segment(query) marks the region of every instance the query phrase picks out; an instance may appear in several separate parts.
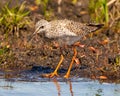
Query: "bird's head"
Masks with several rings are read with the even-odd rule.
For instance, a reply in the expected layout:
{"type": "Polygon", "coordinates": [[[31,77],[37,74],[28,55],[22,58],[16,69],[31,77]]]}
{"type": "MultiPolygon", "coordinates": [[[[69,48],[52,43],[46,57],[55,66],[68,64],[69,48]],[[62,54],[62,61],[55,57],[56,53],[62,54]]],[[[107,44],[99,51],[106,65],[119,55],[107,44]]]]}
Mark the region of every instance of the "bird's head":
{"type": "Polygon", "coordinates": [[[33,34],[46,32],[46,30],[50,28],[50,25],[48,21],[43,19],[39,21],[38,21],[35,26],[35,32],[33,34]]]}

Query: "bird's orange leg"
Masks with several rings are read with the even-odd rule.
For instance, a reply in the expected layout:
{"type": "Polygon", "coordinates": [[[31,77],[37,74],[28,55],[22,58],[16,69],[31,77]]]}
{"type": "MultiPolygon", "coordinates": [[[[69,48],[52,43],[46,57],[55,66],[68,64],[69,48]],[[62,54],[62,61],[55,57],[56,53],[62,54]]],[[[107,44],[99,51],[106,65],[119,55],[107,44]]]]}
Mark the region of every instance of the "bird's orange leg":
{"type": "Polygon", "coordinates": [[[60,66],[63,61],[64,58],[62,54],[61,57],[61,58],[55,70],[53,70],[55,71],[49,74],[44,74],[45,77],[50,77],[51,78],[55,76],[59,76],[57,72],[60,66]]]}
{"type": "Polygon", "coordinates": [[[74,47],[73,51],[74,49],[74,55],[71,62],[67,72],[64,77],[64,78],[68,79],[69,77],[72,66],[77,55],[77,51],[75,47],[74,47]]]}

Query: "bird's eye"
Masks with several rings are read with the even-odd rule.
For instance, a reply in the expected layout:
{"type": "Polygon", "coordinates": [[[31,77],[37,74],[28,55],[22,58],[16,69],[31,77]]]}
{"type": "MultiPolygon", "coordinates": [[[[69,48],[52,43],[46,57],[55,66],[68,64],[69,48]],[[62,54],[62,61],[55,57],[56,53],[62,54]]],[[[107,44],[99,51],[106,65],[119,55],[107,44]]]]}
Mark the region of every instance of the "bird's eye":
{"type": "Polygon", "coordinates": [[[40,29],[43,29],[44,27],[45,26],[41,26],[40,29]]]}

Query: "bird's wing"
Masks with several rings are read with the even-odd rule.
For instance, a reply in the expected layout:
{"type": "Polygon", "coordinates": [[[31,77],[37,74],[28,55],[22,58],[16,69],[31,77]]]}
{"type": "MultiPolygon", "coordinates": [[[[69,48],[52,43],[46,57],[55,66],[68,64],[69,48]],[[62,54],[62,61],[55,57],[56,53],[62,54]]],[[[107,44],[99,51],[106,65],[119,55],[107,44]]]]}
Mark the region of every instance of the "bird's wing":
{"type": "Polygon", "coordinates": [[[97,29],[101,28],[102,25],[98,24],[99,25],[91,24],[83,24],[78,22],[70,21],[67,25],[66,23],[66,28],[72,32],[73,32],[79,36],[84,36],[89,33],[92,32],[96,31],[97,29]]]}
{"type": "Polygon", "coordinates": [[[83,24],[77,22],[71,21],[67,23],[65,27],[72,32],[78,35],[84,34],[82,33],[84,32],[82,28],[84,27],[83,24]]]}

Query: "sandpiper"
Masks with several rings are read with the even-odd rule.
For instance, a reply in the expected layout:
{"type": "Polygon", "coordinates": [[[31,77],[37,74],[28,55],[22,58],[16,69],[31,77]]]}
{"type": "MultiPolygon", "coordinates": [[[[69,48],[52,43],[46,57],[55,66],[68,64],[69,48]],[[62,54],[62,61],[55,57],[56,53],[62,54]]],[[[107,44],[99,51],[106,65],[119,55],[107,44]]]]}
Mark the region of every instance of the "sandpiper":
{"type": "MultiPolygon", "coordinates": [[[[102,24],[85,24],[78,22],[77,22],[70,20],[65,19],[61,20],[54,20],[49,22],[46,20],[42,19],[36,23],[35,28],[35,32],[32,34],[40,33],[44,33],[45,37],[49,38],[50,39],[58,39],[58,43],[61,45],[74,45],[75,41],[76,42],[86,35],[99,29],[104,25],[102,24]]],[[[71,62],[67,72],[65,76],[63,77],[68,78],[69,78],[70,72],[71,69],[77,54],[77,51],[75,47],[73,48],[74,50],[74,55],[71,62]]],[[[58,64],[54,72],[51,73],[46,75],[48,77],[58,76],[58,73],[57,72],[60,66],[63,61],[63,57],[64,59],[63,55],[61,55],[61,59],[58,64]]]]}

